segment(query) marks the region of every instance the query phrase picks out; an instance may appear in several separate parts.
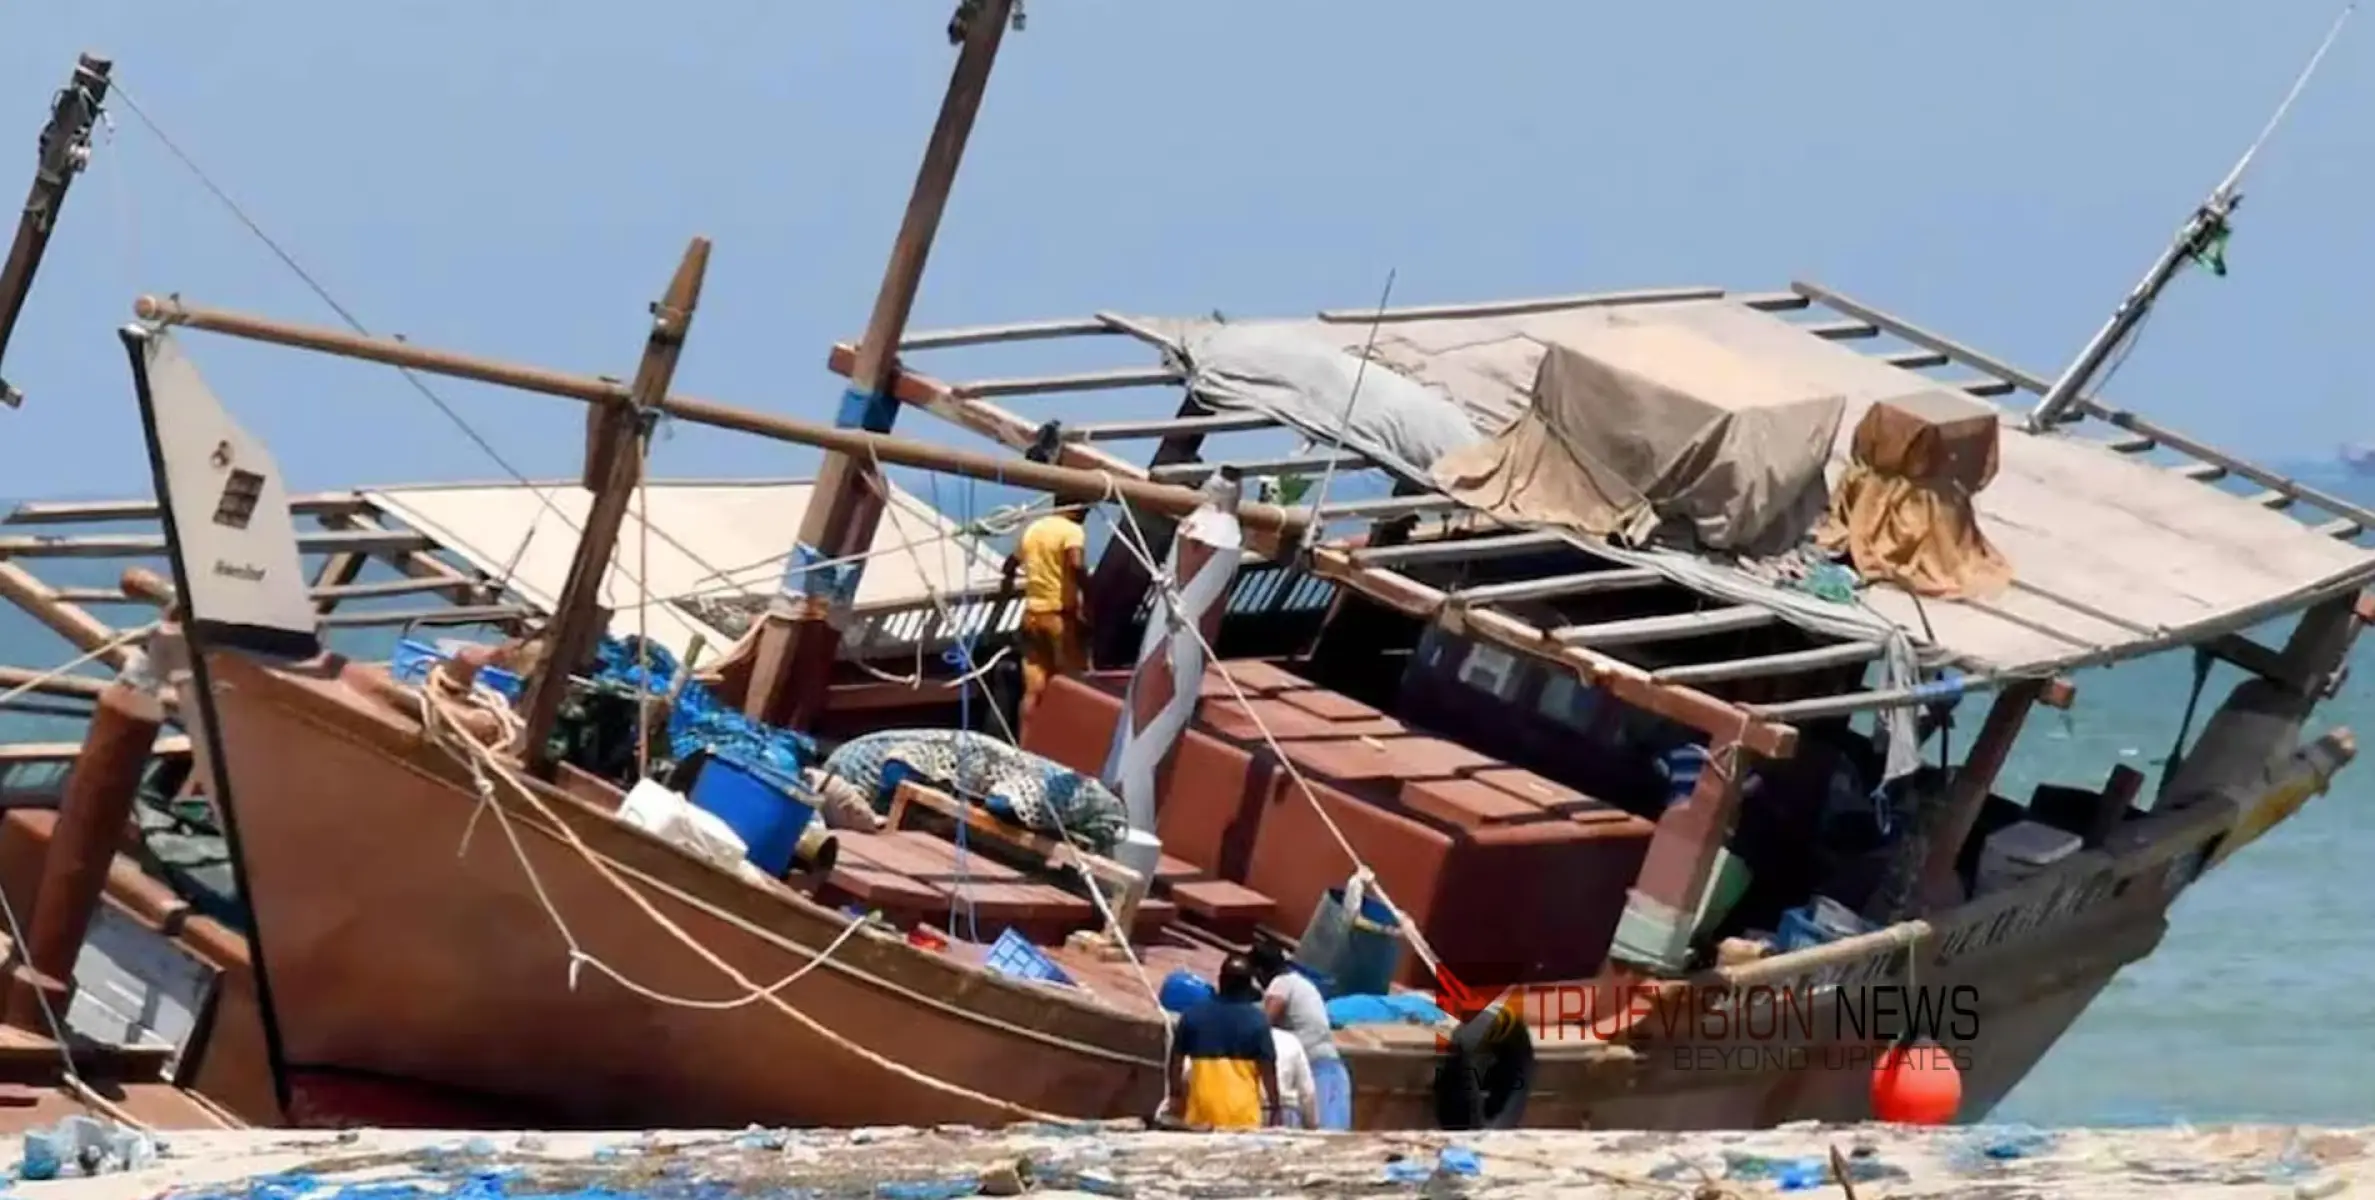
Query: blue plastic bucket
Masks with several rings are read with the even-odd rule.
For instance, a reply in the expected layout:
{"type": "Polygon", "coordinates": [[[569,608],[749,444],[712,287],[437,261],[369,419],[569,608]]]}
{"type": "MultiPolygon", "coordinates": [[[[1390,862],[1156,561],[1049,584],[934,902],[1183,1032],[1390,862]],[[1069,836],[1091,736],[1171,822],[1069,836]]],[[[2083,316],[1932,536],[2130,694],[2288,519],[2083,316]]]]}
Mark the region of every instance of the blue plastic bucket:
{"type": "Polygon", "coordinates": [[[1211,982],[1187,968],[1177,968],[1167,975],[1158,989],[1158,1001],[1165,1010],[1175,1013],[1182,1013],[1215,996],[1215,987],[1211,982]]]}
{"type": "Polygon", "coordinates": [[[1318,905],[1299,944],[1295,962],[1320,984],[1324,996],[1387,994],[1400,965],[1403,943],[1393,911],[1372,895],[1364,895],[1358,916],[1345,912],[1343,888],[1333,888],[1318,905]]]}
{"type": "Polygon", "coordinates": [[[783,877],[793,865],[798,840],[815,813],[812,807],[794,798],[784,784],[731,757],[711,755],[699,770],[688,798],[695,805],[720,818],[743,839],[748,860],[773,877],[783,877]]]}

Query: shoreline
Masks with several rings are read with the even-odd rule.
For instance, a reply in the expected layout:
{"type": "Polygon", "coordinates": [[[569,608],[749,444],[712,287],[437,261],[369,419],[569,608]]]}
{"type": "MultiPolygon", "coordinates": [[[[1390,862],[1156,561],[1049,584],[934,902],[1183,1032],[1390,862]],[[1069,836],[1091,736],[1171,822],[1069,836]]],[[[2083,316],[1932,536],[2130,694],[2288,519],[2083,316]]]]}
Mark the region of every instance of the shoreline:
{"type": "Polygon", "coordinates": [[[1847,1195],[1823,1166],[1835,1146],[1859,1197],[1990,1196],[2324,1198],[2375,1185],[2375,1127],[2250,1126],[2044,1129],[1999,1125],[1929,1128],[1800,1124],[1753,1132],[1562,1132],[1337,1134],[1144,1132],[1132,1124],[1063,1127],[510,1133],[459,1131],[211,1131],[164,1135],[164,1156],[139,1170],[14,1184],[19,1196],[76,1200],[333,1200],[355,1186],[357,1200],[401,1200],[465,1192],[475,1199],[591,1188],[665,1196],[763,1195],[938,1200],[974,1195],[1238,1198],[1323,1195],[1608,1196],[1847,1195]]]}

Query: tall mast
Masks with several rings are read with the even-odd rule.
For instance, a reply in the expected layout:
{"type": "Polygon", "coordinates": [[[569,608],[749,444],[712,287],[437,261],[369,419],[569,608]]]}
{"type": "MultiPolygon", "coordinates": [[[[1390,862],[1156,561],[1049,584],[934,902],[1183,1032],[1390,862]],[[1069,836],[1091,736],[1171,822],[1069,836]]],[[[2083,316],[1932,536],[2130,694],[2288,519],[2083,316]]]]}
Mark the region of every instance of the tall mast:
{"type": "MultiPolygon", "coordinates": [[[[84,52],[66,86],[54,97],[50,120],[40,136],[35,177],[4,267],[0,267],[0,362],[4,362],[7,345],[28,296],[71,181],[89,161],[90,134],[101,113],[110,80],[111,61],[84,52]]],[[[0,377],[0,403],[13,408],[22,404],[22,394],[0,377]]]]}
{"type": "Polygon", "coordinates": [[[2345,6],[2271,118],[2224,179],[2195,210],[2144,276],[2041,400],[2027,421],[2030,432],[2042,431],[2063,420],[2115,351],[2132,337],[2156,301],[2182,265],[2189,260],[2206,262],[2216,274],[2224,275],[2223,244],[2229,230],[2229,219],[2243,198],[2238,188],[2249,165],[2290,109],[2355,8],[2355,0],[2345,6]]]}
{"type": "MultiPolygon", "coordinates": [[[[886,485],[870,462],[829,452],[812,490],[786,577],[786,590],[762,625],[744,711],[753,718],[805,729],[821,711],[841,639],[834,618],[853,600],[863,564],[859,557],[871,544],[881,516],[886,485]]],[[[835,423],[879,434],[890,431],[898,406],[890,391],[896,368],[896,353],[1003,35],[1010,22],[1020,25],[1020,0],[961,0],[948,32],[963,45],[917,177],[835,423]]]]}

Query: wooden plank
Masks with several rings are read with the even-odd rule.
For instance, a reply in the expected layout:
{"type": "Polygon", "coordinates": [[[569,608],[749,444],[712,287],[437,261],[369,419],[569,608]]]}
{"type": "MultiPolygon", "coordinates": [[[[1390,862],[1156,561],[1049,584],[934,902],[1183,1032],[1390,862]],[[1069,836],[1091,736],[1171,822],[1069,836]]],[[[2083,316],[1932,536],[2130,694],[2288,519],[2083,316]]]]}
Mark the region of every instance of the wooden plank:
{"type": "Polygon", "coordinates": [[[2214,463],[2198,463],[2172,468],[2176,473],[2186,478],[2201,482],[2214,481],[2227,475],[2227,468],[2214,463]]]}
{"type": "Polygon", "coordinates": [[[1063,431],[1065,439],[1077,441],[1117,441],[1270,429],[1280,427],[1280,422],[1267,413],[1227,413],[1153,420],[1105,422],[1066,427],[1063,431]]]}
{"type": "Polygon", "coordinates": [[[1723,298],[1724,289],[1708,287],[1682,287],[1593,293],[1460,304],[1417,306],[1382,309],[1329,309],[1316,314],[1321,322],[1359,324],[1445,319],[1467,319],[1520,315],[1583,308],[1607,307],[1723,298]]]}
{"type": "MultiPolygon", "coordinates": [[[[21,742],[0,745],[0,763],[70,762],[79,756],[83,747],[81,742],[21,742]]],[[[190,739],[185,735],[168,735],[158,739],[152,746],[151,754],[157,756],[190,754],[190,739]]]]}
{"type": "Polygon", "coordinates": [[[2314,532],[2324,536],[2345,540],[2354,539],[2367,527],[2357,521],[2344,517],[2315,527],[2314,532]]]}
{"type": "Polygon", "coordinates": [[[1777,292],[1743,293],[1726,297],[1734,302],[1758,311],[1769,312],[1795,311],[1807,308],[1810,302],[1804,297],[1788,290],[1777,292]]]}
{"type": "MultiPolygon", "coordinates": [[[[167,549],[162,534],[131,534],[125,535],[53,536],[36,535],[0,538],[0,558],[121,558],[164,557],[167,549]]],[[[389,554],[432,549],[435,543],[420,533],[394,530],[301,531],[297,538],[300,552],[310,554],[350,552],[369,554],[389,554]]]]}
{"type": "Polygon", "coordinates": [[[1245,478],[1250,479],[1264,476],[1309,473],[1315,476],[1333,468],[1340,476],[1373,469],[1368,460],[1357,455],[1337,454],[1312,456],[1168,464],[1149,469],[1148,477],[1158,482],[1192,486],[1200,483],[1223,466],[1233,467],[1245,478]]]}
{"type": "Polygon", "coordinates": [[[1587,625],[1565,626],[1551,630],[1551,637],[1563,643],[1602,648],[1695,637],[1762,627],[1778,621],[1777,615],[1763,608],[1741,605],[1683,613],[1639,618],[1587,625]]]}
{"type": "Polygon", "coordinates": [[[902,337],[898,346],[902,352],[1102,334],[1115,332],[1108,324],[1099,320],[1083,318],[1006,323],[913,332],[902,337]]]}
{"type": "Polygon", "coordinates": [[[2041,393],[2046,389],[2026,373],[1957,341],[1864,305],[1820,285],[1803,281],[1793,281],[1792,290],[1847,316],[1875,326],[1908,343],[1946,355],[1953,361],[1999,379],[2007,380],[2026,390],[2041,393]]]}
{"type": "Polygon", "coordinates": [[[1850,715],[1865,711],[1942,703],[2005,682],[2002,678],[1977,678],[1956,675],[1909,687],[1866,691],[1766,705],[1749,706],[1751,711],[1765,718],[1795,722],[1850,715]]]}
{"type": "Polygon", "coordinates": [[[1450,595],[1453,601],[1470,605],[1517,602],[1576,596],[1659,585],[1667,581],[1663,575],[1649,568],[1612,568],[1527,580],[1480,585],[1457,590],[1450,595]]]}
{"type": "Polygon", "coordinates": [[[2116,439],[2105,443],[2108,449],[2121,454],[2136,454],[2150,451],[2158,447],[2159,443],[2150,438],[2138,437],[2116,439]]]}
{"type": "Polygon", "coordinates": [[[1929,349],[1915,349],[1874,356],[1880,361],[1906,370],[1919,370],[1947,365],[1950,360],[1945,354],[1929,349]]]}
{"type": "Polygon", "coordinates": [[[467,605],[423,609],[334,611],[323,616],[323,626],[347,628],[400,626],[404,625],[443,626],[493,624],[522,620],[536,615],[534,609],[517,605],[467,605]]]}
{"type": "Polygon", "coordinates": [[[1851,320],[1806,323],[1793,325],[1796,329],[1826,340],[1852,340],[1876,337],[1881,330],[1867,321],[1851,320]]]}
{"type": "Polygon", "coordinates": [[[1126,368],[1113,370],[1056,375],[972,381],[947,385],[951,394],[959,398],[990,398],[1079,392],[1181,384],[1185,379],[1177,372],[1163,368],[1126,368]]]}
{"type": "Polygon", "coordinates": [[[2266,490],[2248,498],[2253,503],[2277,511],[2282,511],[2293,506],[2296,501],[2294,497],[2284,492],[2276,490],[2266,490]]]}
{"type": "MultiPolygon", "coordinates": [[[[13,562],[0,560],[0,599],[18,607],[83,652],[92,652],[118,637],[118,631],[78,605],[62,601],[49,585],[13,562]]],[[[104,653],[100,659],[109,666],[120,669],[129,661],[130,647],[118,647],[104,653]]]]}
{"type": "Polygon", "coordinates": [[[1128,335],[1146,344],[1174,352],[1180,348],[1173,339],[1140,322],[1116,313],[1101,310],[1095,314],[1095,319],[1112,331],[1128,335]]]}
{"type": "MultiPolygon", "coordinates": [[[[17,505],[0,523],[15,525],[90,523],[159,519],[159,513],[154,500],[110,500],[106,501],[30,501],[17,505]]],[[[290,510],[297,515],[318,515],[326,513],[368,511],[371,505],[357,492],[345,491],[300,495],[290,499],[290,510]]]]}
{"type": "Polygon", "coordinates": [[[1577,548],[1561,535],[1545,532],[1521,532],[1462,539],[1442,539],[1352,551],[1352,561],[1362,567],[1400,566],[1428,562],[1467,562],[1577,548]]]}
{"type": "Polygon", "coordinates": [[[1886,648],[1878,643],[1842,643],[1821,647],[1749,658],[1682,665],[1653,672],[1651,678],[1662,683],[1699,684],[1794,674],[1872,661],[1882,656],[1886,648]]]}
{"type": "Polygon", "coordinates": [[[2010,382],[1990,378],[1980,379],[1944,381],[1947,386],[1956,388],[1976,397],[1991,398],[2010,394],[2017,390],[2010,382]]]}
{"type": "Polygon", "coordinates": [[[1402,516],[1426,514],[1454,510],[1462,507],[1458,501],[1439,495],[1419,495],[1415,496],[1397,496],[1345,501],[1332,501],[1316,509],[1317,518],[1329,521],[1360,519],[1371,520],[1384,520],[1402,516]]]}

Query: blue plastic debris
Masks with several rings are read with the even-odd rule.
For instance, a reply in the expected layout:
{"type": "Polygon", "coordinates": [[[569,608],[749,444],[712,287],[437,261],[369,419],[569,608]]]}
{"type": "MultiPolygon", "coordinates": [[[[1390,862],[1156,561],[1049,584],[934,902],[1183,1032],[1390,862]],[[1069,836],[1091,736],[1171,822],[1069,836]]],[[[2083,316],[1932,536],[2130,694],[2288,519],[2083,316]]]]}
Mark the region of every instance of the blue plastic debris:
{"type": "Polygon", "coordinates": [[[973,1179],[952,1179],[891,1182],[877,1184],[874,1194],[879,1200],[956,1200],[977,1194],[979,1188],[978,1181],[973,1179]]]}
{"type": "Polygon", "coordinates": [[[1390,1161],[1384,1169],[1388,1182],[1416,1184],[1438,1177],[1473,1177],[1481,1172],[1481,1160],[1474,1150],[1459,1146],[1444,1147],[1432,1163],[1422,1159],[1401,1158],[1390,1161]]]}
{"type": "Polygon", "coordinates": [[[157,1155],[157,1145],[148,1135],[112,1122],[78,1114],[63,1118],[56,1125],[27,1131],[23,1138],[23,1155],[16,1174],[21,1179],[39,1181],[68,1176],[90,1176],[147,1166],[157,1155]]]}
{"type": "Polygon", "coordinates": [[[1437,1168],[1441,1173],[1452,1176],[1471,1177],[1481,1173],[1481,1160],[1474,1150],[1459,1145],[1443,1148],[1438,1157],[1437,1168]]]}

